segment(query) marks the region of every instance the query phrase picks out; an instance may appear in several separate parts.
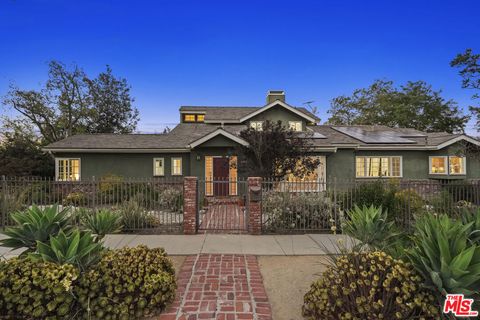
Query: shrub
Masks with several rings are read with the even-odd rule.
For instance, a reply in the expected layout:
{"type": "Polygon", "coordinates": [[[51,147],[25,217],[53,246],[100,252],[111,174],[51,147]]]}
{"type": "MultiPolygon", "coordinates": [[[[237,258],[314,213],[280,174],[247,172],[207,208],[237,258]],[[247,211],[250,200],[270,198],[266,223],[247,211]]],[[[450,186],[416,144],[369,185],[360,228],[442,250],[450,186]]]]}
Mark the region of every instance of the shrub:
{"type": "Polygon", "coordinates": [[[0,244],[3,246],[15,249],[26,247],[28,251],[34,251],[36,248],[37,241],[45,242],[49,240],[50,236],[56,236],[61,229],[68,231],[70,220],[68,207],[62,210],[58,210],[58,206],[54,206],[41,208],[34,205],[24,211],[11,214],[11,218],[15,221],[16,226],[6,228],[4,232],[9,238],[0,240],[0,244]]]}
{"type": "Polygon", "coordinates": [[[414,244],[411,248],[407,249],[407,254],[414,267],[424,277],[426,286],[436,291],[439,296],[449,293],[462,293],[466,295],[471,295],[478,292],[480,285],[480,246],[470,243],[468,238],[470,234],[471,223],[464,226],[460,221],[454,220],[445,215],[437,216],[431,214],[427,214],[417,221],[413,240],[414,244]]]}
{"type": "Polygon", "coordinates": [[[0,262],[0,302],[0,316],[12,319],[71,319],[70,310],[74,308],[74,297],[72,293],[71,285],[77,278],[79,274],[77,269],[71,265],[59,265],[52,263],[27,259],[12,258],[4,262],[0,262]]]}
{"type": "Polygon", "coordinates": [[[432,318],[438,314],[438,310],[431,305],[436,299],[428,292],[421,288],[421,278],[411,267],[400,260],[395,260],[383,252],[359,252],[339,256],[333,264],[327,268],[320,279],[314,282],[304,298],[303,315],[308,319],[410,319],[418,317],[432,318]]]}
{"type": "Polygon", "coordinates": [[[353,188],[344,192],[340,197],[340,203],[346,212],[351,209],[356,205],[360,207],[367,206],[381,207],[390,212],[395,212],[395,194],[398,190],[398,187],[392,182],[386,183],[386,182],[377,180],[377,181],[361,183],[353,188]]]}
{"type": "Polygon", "coordinates": [[[367,247],[381,250],[385,250],[389,247],[393,246],[398,238],[399,234],[395,229],[393,221],[388,221],[387,211],[379,207],[370,206],[370,207],[363,206],[362,208],[355,206],[353,210],[348,211],[342,222],[342,229],[344,233],[359,240],[362,245],[366,245],[367,247]]]}
{"type": "Polygon", "coordinates": [[[136,199],[131,199],[133,200],[126,201],[121,204],[117,211],[121,218],[123,226],[123,230],[132,230],[142,228],[152,228],[158,226],[159,224],[158,220],[143,207],[136,199]]]}
{"type": "Polygon", "coordinates": [[[88,200],[87,196],[86,195],[83,191],[72,191],[63,198],[62,204],[66,206],[83,206],[87,204],[88,200]]]}
{"type": "Polygon", "coordinates": [[[106,174],[100,178],[99,187],[99,191],[102,193],[106,193],[110,192],[115,191],[117,190],[124,180],[122,176],[117,175],[113,174],[106,174]]]}
{"type": "Polygon", "coordinates": [[[45,243],[37,241],[37,252],[29,254],[29,257],[35,260],[42,260],[46,262],[52,262],[60,265],[67,264],[75,265],[77,267],[82,271],[93,265],[99,261],[100,255],[104,249],[100,243],[96,243],[90,232],[80,232],[78,229],[67,235],[61,230],[58,235],[50,237],[49,242],[45,243]]]}
{"type": "Polygon", "coordinates": [[[321,228],[328,229],[333,225],[334,229],[338,222],[332,219],[333,208],[331,200],[322,193],[298,193],[270,191],[265,194],[262,203],[262,208],[264,223],[266,227],[273,230],[278,229],[283,230],[294,229],[298,230],[305,229],[316,229],[321,228]]]}
{"type": "Polygon", "coordinates": [[[395,192],[394,197],[394,219],[399,222],[403,225],[411,225],[415,220],[425,209],[425,205],[424,201],[420,195],[413,189],[403,189],[395,192]]]}
{"type": "Polygon", "coordinates": [[[158,200],[160,207],[169,209],[170,211],[175,212],[182,212],[183,208],[183,194],[182,190],[177,189],[173,188],[167,188],[159,192],[158,196],[158,200]]]}
{"type": "Polygon", "coordinates": [[[155,314],[163,310],[167,304],[174,300],[176,285],[174,270],[172,263],[162,248],[149,249],[143,245],[135,248],[127,248],[107,252],[100,262],[79,279],[79,283],[75,288],[75,292],[84,311],[84,318],[136,319],[155,314]]]}
{"type": "Polygon", "coordinates": [[[103,239],[106,234],[111,234],[120,232],[122,229],[122,218],[119,214],[109,210],[101,209],[97,211],[84,212],[80,219],[82,224],[86,229],[91,231],[96,237],[96,241],[103,239]]]}

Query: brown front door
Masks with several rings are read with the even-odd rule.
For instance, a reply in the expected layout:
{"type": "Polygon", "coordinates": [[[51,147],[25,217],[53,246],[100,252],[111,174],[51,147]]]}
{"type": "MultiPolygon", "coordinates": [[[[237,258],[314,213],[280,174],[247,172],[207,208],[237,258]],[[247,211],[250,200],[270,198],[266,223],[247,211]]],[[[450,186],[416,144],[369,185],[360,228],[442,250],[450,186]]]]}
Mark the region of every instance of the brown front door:
{"type": "Polygon", "coordinates": [[[214,196],[229,196],[229,185],[228,181],[229,177],[229,159],[224,157],[220,158],[215,157],[213,160],[213,178],[214,182],[213,186],[214,196]]]}

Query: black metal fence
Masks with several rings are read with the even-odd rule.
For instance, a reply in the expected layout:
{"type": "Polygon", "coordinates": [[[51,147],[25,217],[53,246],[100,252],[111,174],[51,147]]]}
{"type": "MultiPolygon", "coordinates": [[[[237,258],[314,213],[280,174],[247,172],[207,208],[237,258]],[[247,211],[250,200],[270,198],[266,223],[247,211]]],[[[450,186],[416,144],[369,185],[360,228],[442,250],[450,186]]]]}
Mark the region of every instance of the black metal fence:
{"type": "Polygon", "coordinates": [[[265,179],[262,184],[262,226],[265,233],[306,232],[340,232],[341,221],[342,217],[348,217],[348,211],[357,206],[369,205],[381,206],[389,212],[389,216],[405,228],[411,228],[415,222],[415,217],[425,212],[431,212],[453,216],[457,215],[466,208],[476,208],[480,206],[480,185],[478,181],[418,180],[367,179],[345,180],[332,179],[327,181],[304,181],[298,180],[290,181],[265,179]]]}
{"type": "Polygon", "coordinates": [[[181,232],[183,221],[183,178],[119,178],[111,177],[97,180],[83,181],[58,181],[48,178],[18,178],[0,177],[0,211],[1,215],[0,226],[6,226],[11,225],[10,213],[15,211],[22,210],[32,205],[43,206],[48,206],[56,204],[62,207],[70,207],[72,215],[88,213],[92,210],[107,209],[114,211],[122,217],[123,231],[128,232],[145,232],[150,233],[173,232],[181,232]]]}

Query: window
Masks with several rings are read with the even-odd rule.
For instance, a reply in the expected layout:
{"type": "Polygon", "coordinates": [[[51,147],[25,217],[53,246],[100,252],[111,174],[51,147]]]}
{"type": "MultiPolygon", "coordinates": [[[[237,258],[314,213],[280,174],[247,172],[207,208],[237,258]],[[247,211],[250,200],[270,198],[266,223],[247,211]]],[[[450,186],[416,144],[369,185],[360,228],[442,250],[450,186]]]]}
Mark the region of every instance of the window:
{"type": "Polygon", "coordinates": [[[443,157],[430,157],[430,174],[447,174],[447,157],[441,156],[443,157]]]}
{"type": "Polygon", "coordinates": [[[154,158],[153,163],[153,175],[156,176],[164,176],[164,158],[154,158]]]}
{"type": "Polygon", "coordinates": [[[449,158],[449,173],[452,175],[458,175],[465,174],[465,157],[451,156],[449,158]]]}
{"type": "Polygon", "coordinates": [[[203,114],[184,114],[183,116],[184,122],[204,122],[205,119],[205,115],[203,114]]]}
{"type": "Polygon", "coordinates": [[[289,129],[295,131],[302,131],[302,122],[300,121],[289,121],[289,129]]]}
{"type": "Polygon", "coordinates": [[[402,177],[402,158],[399,156],[375,157],[377,156],[367,157],[360,156],[356,158],[356,177],[364,178],[375,177],[402,177]]]}
{"type": "Polygon", "coordinates": [[[455,175],[462,175],[466,174],[466,158],[457,156],[433,156],[429,157],[430,161],[430,169],[429,174],[455,175]]]}
{"type": "Polygon", "coordinates": [[[184,121],[187,122],[194,122],[197,120],[195,120],[196,118],[194,114],[185,114],[184,117],[184,121]]]}
{"type": "Polygon", "coordinates": [[[81,177],[80,176],[80,159],[76,158],[68,159],[70,158],[56,158],[56,181],[79,181],[81,177]]]}
{"type": "Polygon", "coordinates": [[[171,162],[172,175],[182,175],[182,158],[173,158],[172,157],[171,162]]]}
{"type": "Polygon", "coordinates": [[[257,131],[262,131],[263,129],[263,121],[251,121],[250,123],[250,127],[257,131]]]}

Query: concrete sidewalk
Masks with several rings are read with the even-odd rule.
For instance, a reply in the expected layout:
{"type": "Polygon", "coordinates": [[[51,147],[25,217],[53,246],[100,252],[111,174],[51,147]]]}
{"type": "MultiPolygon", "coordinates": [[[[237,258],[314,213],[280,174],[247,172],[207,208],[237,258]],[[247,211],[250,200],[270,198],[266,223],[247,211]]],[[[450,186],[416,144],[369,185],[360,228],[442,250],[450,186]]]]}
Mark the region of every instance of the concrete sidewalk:
{"type": "MultiPolygon", "coordinates": [[[[336,247],[340,239],[343,239],[344,244],[350,244],[353,242],[347,236],[326,234],[284,235],[261,235],[257,236],[249,235],[219,234],[179,235],[143,235],[115,234],[113,235],[108,235],[105,240],[105,245],[110,248],[119,248],[127,246],[132,247],[142,244],[152,247],[163,247],[171,255],[191,255],[203,253],[246,254],[262,256],[277,255],[322,255],[329,252],[336,252],[336,247]]],[[[19,252],[11,252],[8,248],[0,247],[0,256],[11,257],[17,255],[19,252]]],[[[0,238],[5,237],[0,233],[0,238]]]]}

